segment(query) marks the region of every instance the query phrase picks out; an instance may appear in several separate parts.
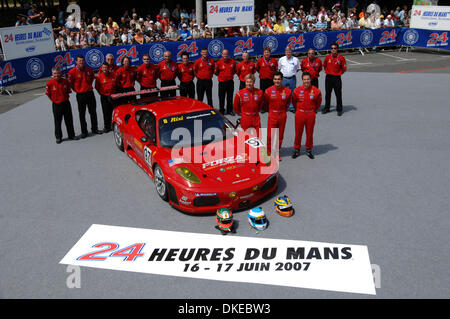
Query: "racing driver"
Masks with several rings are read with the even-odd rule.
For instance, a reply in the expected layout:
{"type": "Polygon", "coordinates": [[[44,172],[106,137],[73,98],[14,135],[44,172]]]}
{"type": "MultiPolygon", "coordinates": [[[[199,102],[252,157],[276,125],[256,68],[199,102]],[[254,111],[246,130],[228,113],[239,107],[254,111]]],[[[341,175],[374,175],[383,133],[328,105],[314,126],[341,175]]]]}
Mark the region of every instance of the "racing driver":
{"type": "Polygon", "coordinates": [[[259,89],[254,87],[255,79],[254,74],[248,74],[245,78],[245,83],[246,87],[236,93],[234,100],[233,106],[235,113],[241,115],[241,126],[243,130],[247,130],[247,129],[252,127],[256,129],[256,134],[258,134],[261,127],[261,123],[259,113],[261,111],[263,103],[263,91],[259,89]]]}
{"type": "MultiPolygon", "coordinates": [[[[278,151],[280,151],[283,140],[286,121],[287,116],[286,112],[291,101],[291,89],[288,88],[282,85],[283,74],[279,71],[275,71],[273,79],[274,85],[266,89],[264,96],[264,107],[269,111],[267,130],[267,146],[270,153],[272,149],[272,142],[271,138],[272,129],[278,128],[278,136],[279,138],[278,151]]],[[[277,159],[281,161],[279,154],[277,159]]]]}

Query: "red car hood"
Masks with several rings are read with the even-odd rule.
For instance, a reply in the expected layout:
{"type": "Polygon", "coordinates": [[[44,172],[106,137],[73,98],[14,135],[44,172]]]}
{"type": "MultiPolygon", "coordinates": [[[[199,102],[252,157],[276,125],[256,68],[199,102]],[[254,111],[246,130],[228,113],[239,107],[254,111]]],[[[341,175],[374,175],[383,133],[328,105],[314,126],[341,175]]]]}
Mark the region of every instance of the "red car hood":
{"type": "Polygon", "coordinates": [[[249,136],[240,131],[239,135],[222,142],[217,142],[189,148],[177,149],[168,149],[169,166],[174,168],[179,167],[185,167],[192,171],[199,179],[206,179],[215,183],[220,182],[228,185],[244,183],[251,180],[256,179],[267,178],[278,171],[278,164],[274,158],[267,155],[267,149],[256,136],[249,136]]]}

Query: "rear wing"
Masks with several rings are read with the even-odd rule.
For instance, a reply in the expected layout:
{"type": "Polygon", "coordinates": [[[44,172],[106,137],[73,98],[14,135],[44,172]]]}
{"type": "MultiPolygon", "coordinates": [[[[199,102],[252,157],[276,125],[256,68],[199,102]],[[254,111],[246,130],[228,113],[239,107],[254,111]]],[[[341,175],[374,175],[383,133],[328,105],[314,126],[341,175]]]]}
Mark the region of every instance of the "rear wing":
{"type": "Polygon", "coordinates": [[[121,93],[112,94],[110,97],[112,98],[110,99],[116,100],[121,98],[134,96],[160,92],[164,91],[168,91],[180,89],[179,86],[175,85],[173,86],[168,86],[159,88],[155,88],[143,90],[134,91],[121,93]]]}

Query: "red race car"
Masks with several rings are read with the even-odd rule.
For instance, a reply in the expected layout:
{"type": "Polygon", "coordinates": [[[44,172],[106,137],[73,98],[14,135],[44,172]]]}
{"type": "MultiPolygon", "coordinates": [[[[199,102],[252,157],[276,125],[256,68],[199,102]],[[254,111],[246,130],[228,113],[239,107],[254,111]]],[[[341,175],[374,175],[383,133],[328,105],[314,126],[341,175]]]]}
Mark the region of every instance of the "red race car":
{"type": "MultiPolygon", "coordinates": [[[[278,181],[278,163],[274,157],[267,154],[266,148],[256,134],[245,132],[231,123],[228,119],[211,107],[199,101],[184,97],[148,97],[118,106],[114,109],[112,123],[115,142],[118,148],[125,153],[153,179],[159,196],[181,211],[191,213],[202,213],[213,212],[224,206],[234,210],[247,208],[254,205],[276,190],[278,181]]],[[[112,98],[123,98],[123,94],[116,94],[112,98]]],[[[141,90],[126,95],[137,95],[141,90]]]]}

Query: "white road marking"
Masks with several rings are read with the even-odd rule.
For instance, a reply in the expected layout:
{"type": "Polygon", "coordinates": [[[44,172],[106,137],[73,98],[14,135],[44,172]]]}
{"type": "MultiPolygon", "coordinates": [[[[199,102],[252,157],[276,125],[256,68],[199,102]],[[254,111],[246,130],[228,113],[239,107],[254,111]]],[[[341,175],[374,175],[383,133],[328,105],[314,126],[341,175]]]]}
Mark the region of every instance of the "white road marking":
{"type": "Polygon", "coordinates": [[[411,61],[416,60],[415,58],[411,59],[408,59],[392,55],[384,53],[379,53],[377,54],[382,55],[390,57],[395,58],[402,61],[411,61]]]}
{"type": "Polygon", "coordinates": [[[46,94],[44,93],[38,93],[33,95],[37,96],[40,96],[46,94]]]}
{"type": "Polygon", "coordinates": [[[365,63],[358,62],[351,60],[347,58],[346,59],[346,60],[354,64],[350,64],[352,65],[365,65],[372,64],[371,62],[365,63]]]}

